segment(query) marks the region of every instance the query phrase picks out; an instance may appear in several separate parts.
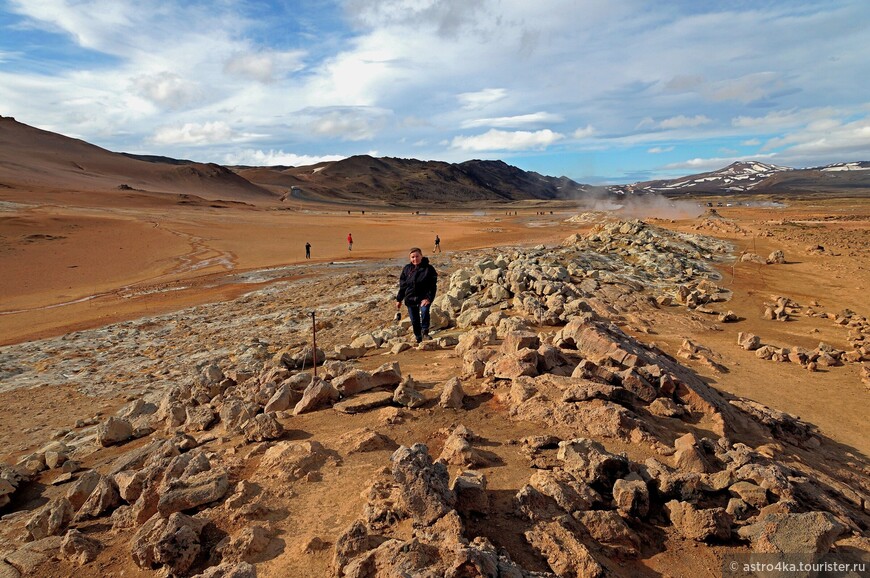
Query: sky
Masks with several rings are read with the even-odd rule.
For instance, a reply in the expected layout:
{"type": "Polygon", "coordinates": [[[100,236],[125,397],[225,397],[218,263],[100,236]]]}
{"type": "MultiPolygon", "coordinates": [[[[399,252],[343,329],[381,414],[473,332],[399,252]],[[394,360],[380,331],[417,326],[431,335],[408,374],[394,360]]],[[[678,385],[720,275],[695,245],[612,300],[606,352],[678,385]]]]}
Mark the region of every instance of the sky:
{"type": "Polygon", "coordinates": [[[456,162],[474,159],[499,159],[520,168],[592,184],[627,183],[699,173],[749,159],[782,166],[805,167],[870,159],[870,7],[865,0],[721,0],[273,0],[0,0],[0,115],[120,152],[159,155],[227,165],[307,165],[359,154],[456,162]]]}

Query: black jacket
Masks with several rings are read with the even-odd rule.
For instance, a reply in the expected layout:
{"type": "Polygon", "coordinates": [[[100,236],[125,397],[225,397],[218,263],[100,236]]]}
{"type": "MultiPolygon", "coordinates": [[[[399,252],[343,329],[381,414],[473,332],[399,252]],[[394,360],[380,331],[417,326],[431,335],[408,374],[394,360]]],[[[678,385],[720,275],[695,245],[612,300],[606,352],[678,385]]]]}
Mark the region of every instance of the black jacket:
{"type": "Polygon", "coordinates": [[[419,265],[415,266],[409,262],[402,270],[399,281],[399,290],[395,301],[404,301],[406,305],[419,305],[423,299],[428,299],[431,303],[435,298],[437,287],[437,272],[429,262],[428,257],[423,257],[419,265]]]}

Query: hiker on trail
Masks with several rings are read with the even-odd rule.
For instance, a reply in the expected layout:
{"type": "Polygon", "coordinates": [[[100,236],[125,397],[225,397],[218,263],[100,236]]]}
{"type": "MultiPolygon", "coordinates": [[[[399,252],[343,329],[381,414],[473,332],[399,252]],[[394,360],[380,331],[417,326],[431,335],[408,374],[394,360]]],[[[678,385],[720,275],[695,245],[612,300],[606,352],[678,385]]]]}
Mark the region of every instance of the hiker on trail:
{"type": "Polygon", "coordinates": [[[434,249],[433,252],[436,252],[441,253],[440,240],[441,242],[440,237],[436,234],[434,245],[434,249]]]}
{"type": "Polygon", "coordinates": [[[430,314],[430,306],[435,297],[437,286],[437,272],[429,262],[428,258],[424,257],[420,248],[415,248],[410,249],[409,256],[410,263],[404,266],[399,279],[399,288],[396,298],[396,309],[400,310],[403,300],[407,307],[413,330],[417,343],[429,338],[430,314]]]}
{"type": "Polygon", "coordinates": [[[311,246],[310,242],[306,242],[305,247],[305,257],[306,259],[310,259],[310,252],[311,246]]]}
{"type": "Polygon", "coordinates": [[[347,238],[348,246],[348,250],[352,252],[353,240],[351,233],[348,233],[347,238]]]}

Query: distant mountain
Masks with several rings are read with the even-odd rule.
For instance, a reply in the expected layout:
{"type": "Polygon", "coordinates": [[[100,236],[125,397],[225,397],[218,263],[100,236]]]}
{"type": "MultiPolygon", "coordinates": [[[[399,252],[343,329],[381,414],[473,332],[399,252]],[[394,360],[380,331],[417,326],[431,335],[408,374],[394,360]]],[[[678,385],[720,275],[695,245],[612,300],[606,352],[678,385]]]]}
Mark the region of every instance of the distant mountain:
{"type": "Polygon", "coordinates": [[[276,194],[242,178],[232,171],[220,165],[178,161],[164,157],[141,157],[112,152],[83,141],[40,129],[21,123],[10,117],[0,117],[0,183],[7,188],[31,189],[38,188],[65,191],[101,191],[134,190],[161,193],[190,194],[213,200],[260,201],[277,199],[276,194]]]}
{"type": "Polygon", "coordinates": [[[738,161],[720,170],[667,180],[658,180],[608,187],[611,193],[622,195],[662,194],[668,196],[698,195],[759,194],[817,193],[870,194],[870,162],[837,163],[821,167],[798,169],[750,161],[738,161]]]}
{"type": "Polygon", "coordinates": [[[387,205],[400,205],[411,203],[447,204],[465,201],[503,201],[572,199],[584,195],[590,188],[565,177],[556,178],[525,171],[500,161],[472,160],[457,164],[443,162],[360,155],[337,161],[302,167],[235,167],[236,172],[251,182],[272,187],[281,186],[291,190],[294,197],[322,201],[345,202],[378,201],[387,205]]]}

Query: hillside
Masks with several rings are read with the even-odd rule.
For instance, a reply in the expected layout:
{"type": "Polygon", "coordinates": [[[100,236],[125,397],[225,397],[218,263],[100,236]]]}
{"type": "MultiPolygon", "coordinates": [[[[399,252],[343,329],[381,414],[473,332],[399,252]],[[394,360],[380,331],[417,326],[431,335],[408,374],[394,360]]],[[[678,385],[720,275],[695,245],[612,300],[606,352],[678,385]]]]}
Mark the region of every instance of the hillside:
{"type": "Polygon", "coordinates": [[[135,189],[141,191],[197,195],[205,198],[244,201],[262,201],[274,199],[275,195],[269,191],[247,181],[228,169],[217,164],[183,163],[155,156],[151,161],[109,151],[83,141],[29,126],[8,117],[0,117],[0,183],[7,188],[31,189],[35,187],[75,191],[106,191],[135,189]]]}
{"type": "Polygon", "coordinates": [[[389,205],[399,205],[420,203],[449,204],[457,202],[490,201],[495,202],[529,200],[553,200],[577,198],[589,188],[564,177],[555,178],[525,171],[500,161],[472,160],[457,164],[443,162],[360,155],[333,162],[293,168],[237,167],[237,173],[252,182],[266,186],[280,186],[290,189],[295,187],[294,196],[305,199],[338,202],[353,202],[374,201],[389,205]]]}

